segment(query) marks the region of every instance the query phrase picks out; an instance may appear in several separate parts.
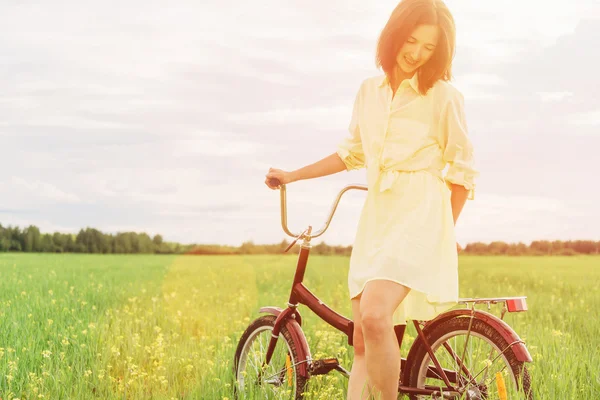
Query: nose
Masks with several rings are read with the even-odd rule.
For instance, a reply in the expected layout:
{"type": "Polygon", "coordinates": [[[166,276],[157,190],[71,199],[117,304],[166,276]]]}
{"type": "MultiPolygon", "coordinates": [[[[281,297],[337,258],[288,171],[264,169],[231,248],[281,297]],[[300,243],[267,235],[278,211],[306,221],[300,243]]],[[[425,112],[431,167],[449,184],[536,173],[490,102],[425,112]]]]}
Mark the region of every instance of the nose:
{"type": "Polygon", "coordinates": [[[414,61],[420,61],[420,59],[422,52],[422,48],[421,46],[417,46],[411,53],[411,57],[413,60],[414,61]]]}

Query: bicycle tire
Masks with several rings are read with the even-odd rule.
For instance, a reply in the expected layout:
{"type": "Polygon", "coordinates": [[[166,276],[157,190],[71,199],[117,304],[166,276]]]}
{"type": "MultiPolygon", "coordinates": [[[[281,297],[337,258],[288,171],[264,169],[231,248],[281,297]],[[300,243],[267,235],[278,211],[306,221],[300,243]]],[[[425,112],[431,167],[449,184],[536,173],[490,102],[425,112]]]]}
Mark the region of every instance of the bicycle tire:
{"type": "MultiPolygon", "coordinates": [[[[441,323],[436,327],[429,331],[424,332],[427,342],[431,345],[434,352],[441,347],[446,340],[452,338],[451,334],[465,332],[469,330],[470,318],[462,317],[455,317],[441,323]]],[[[504,356],[500,356],[509,364],[516,387],[521,395],[524,395],[526,400],[533,400],[533,393],[531,389],[531,379],[528,371],[523,362],[518,360],[513,352],[510,350],[504,352],[504,356]]],[[[409,369],[408,385],[411,387],[417,387],[420,385],[419,381],[426,378],[421,376],[426,371],[423,371],[425,360],[429,365],[430,359],[426,347],[422,340],[417,340],[414,345],[415,347],[410,353],[407,362],[409,369]]],[[[482,320],[474,319],[470,327],[471,333],[476,335],[480,339],[484,338],[498,349],[506,349],[508,344],[502,335],[491,326],[482,320]]],[[[414,400],[420,398],[415,395],[411,395],[409,399],[414,400]]]]}
{"type": "MultiPolygon", "coordinates": [[[[241,376],[240,366],[245,366],[244,364],[248,362],[247,358],[250,347],[260,334],[265,332],[270,340],[276,317],[272,315],[267,315],[258,318],[251,323],[246,329],[239,340],[234,359],[234,393],[236,399],[244,399],[247,394],[246,383],[246,377],[241,376]]],[[[287,348],[290,358],[292,378],[294,383],[293,388],[294,389],[289,397],[274,396],[278,399],[285,398],[297,400],[303,399],[303,395],[306,385],[307,379],[299,374],[296,366],[299,361],[297,350],[297,345],[285,324],[281,329],[276,350],[280,346],[279,341],[283,342],[287,348]]],[[[263,396],[270,392],[275,386],[265,383],[263,388],[253,387],[253,389],[264,390],[263,396]]],[[[283,380],[289,379],[290,366],[286,368],[285,362],[283,366],[285,370],[283,380]]],[[[261,348],[265,353],[260,355],[260,359],[265,360],[268,341],[261,348]]],[[[270,397],[260,397],[261,400],[270,397]]],[[[274,361],[275,360],[271,360],[271,365],[274,361]]]]}

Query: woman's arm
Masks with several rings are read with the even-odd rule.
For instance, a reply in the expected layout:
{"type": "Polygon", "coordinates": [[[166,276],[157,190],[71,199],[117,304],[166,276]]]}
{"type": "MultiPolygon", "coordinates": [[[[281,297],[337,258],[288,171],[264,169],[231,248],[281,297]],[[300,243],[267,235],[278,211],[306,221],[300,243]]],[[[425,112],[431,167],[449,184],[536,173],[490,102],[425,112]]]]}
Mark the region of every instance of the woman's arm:
{"type": "Polygon", "coordinates": [[[334,153],[317,162],[291,172],[292,182],[302,180],[315,178],[334,174],[346,170],[347,168],[345,164],[338,155],[337,153],[334,153]]]}
{"type": "Polygon", "coordinates": [[[265,182],[269,188],[275,189],[278,187],[273,185],[268,181],[271,179],[277,179],[281,184],[285,184],[301,180],[316,178],[333,174],[347,170],[347,166],[336,152],[330,155],[314,163],[293,171],[289,172],[278,169],[270,168],[269,172],[267,173],[265,182]]]}

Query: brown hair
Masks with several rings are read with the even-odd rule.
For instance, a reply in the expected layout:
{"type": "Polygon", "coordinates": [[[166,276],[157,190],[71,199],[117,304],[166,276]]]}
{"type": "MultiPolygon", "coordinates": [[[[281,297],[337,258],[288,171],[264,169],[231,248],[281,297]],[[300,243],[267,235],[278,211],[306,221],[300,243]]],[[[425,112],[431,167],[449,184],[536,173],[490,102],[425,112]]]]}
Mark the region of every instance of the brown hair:
{"type": "Polygon", "coordinates": [[[419,89],[423,95],[440,79],[447,81],[452,78],[451,68],[455,50],[455,26],[453,17],[443,0],[401,0],[392,13],[379,38],[376,55],[376,66],[381,67],[390,79],[397,64],[396,58],[399,51],[415,28],[419,25],[425,24],[438,26],[440,30],[438,43],[431,58],[417,70],[419,89]]]}

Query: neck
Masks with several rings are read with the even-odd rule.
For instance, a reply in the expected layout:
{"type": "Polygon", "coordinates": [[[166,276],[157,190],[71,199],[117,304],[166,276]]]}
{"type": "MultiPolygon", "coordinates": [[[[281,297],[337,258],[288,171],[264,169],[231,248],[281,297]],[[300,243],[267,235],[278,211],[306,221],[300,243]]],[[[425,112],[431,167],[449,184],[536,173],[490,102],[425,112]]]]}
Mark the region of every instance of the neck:
{"type": "Polygon", "coordinates": [[[412,76],[405,72],[400,68],[396,66],[393,71],[391,75],[391,82],[394,87],[397,87],[404,79],[408,79],[412,78],[412,76]]]}

